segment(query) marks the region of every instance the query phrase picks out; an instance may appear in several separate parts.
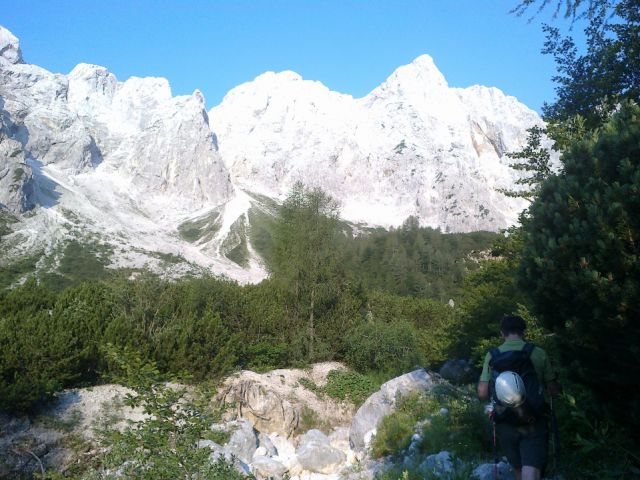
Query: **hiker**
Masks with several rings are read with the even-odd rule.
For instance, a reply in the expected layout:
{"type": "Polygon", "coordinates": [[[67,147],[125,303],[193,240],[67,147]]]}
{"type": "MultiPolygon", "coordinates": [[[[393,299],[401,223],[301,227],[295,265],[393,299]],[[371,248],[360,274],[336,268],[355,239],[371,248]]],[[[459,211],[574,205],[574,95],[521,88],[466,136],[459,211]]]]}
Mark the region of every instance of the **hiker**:
{"type": "Polygon", "coordinates": [[[486,354],[482,371],[477,388],[480,399],[492,401],[491,417],[494,424],[494,448],[496,436],[501,449],[516,472],[516,480],[539,480],[547,463],[549,434],[548,423],[550,410],[545,398],[543,389],[545,385],[548,394],[554,396],[559,394],[561,389],[546,353],[543,349],[523,340],[526,327],[525,319],[516,315],[505,315],[501,322],[501,333],[505,342],[498,347],[492,349],[486,354]],[[505,399],[505,390],[507,396],[517,397],[522,393],[520,400],[509,403],[510,399],[505,399]]]}

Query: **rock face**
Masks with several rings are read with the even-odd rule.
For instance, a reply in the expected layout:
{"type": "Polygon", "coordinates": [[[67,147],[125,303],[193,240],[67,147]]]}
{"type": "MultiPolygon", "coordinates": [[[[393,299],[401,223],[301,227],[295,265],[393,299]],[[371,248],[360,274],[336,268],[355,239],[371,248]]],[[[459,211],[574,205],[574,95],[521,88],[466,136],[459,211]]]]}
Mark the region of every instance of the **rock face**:
{"type": "Polygon", "coordinates": [[[236,183],[272,196],[285,195],[296,181],[319,186],[341,201],[343,216],[350,221],[386,226],[396,226],[411,215],[418,216],[421,224],[449,231],[495,230],[514,221],[524,206],[522,200],[507,198],[495,190],[510,187],[519,174],[510,167],[506,152],[520,149],[526,137],[525,129],[541,122],[537,114],[513,98],[496,89],[476,86],[465,89],[450,88],[430,56],[423,55],[410,64],[398,68],[386,81],[363,98],[358,99],[331,91],[319,82],[304,80],[294,72],[266,73],[230,91],[221,103],[210,111],[212,126],[218,137],[222,156],[236,183]]]}
{"type": "Polygon", "coordinates": [[[425,370],[420,369],[390,380],[381,386],[380,390],[369,397],[357,411],[352,422],[349,436],[351,447],[355,450],[362,450],[370,443],[382,418],[390,414],[394,411],[398,397],[414,392],[423,392],[433,387],[433,382],[429,374],[425,370]]]}
{"type": "Polygon", "coordinates": [[[11,32],[4,28],[0,27],[0,66],[9,65],[19,63],[23,63],[22,54],[19,44],[19,41],[11,32]]]}
{"type": "Polygon", "coordinates": [[[30,478],[44,468],[65,472],[69,465],[78,460],[66,439],[70,432],[82,438],[89,444],[94,438],[94,427],[104,425],[107,421],[111,427],[124,427],[127,420],[139,420],[143,418],[142,411],[123,406],[122,400],[131,390],[118,385],[102,385],[87,389],[79,389],[67,390],[58,394],[56,400],[39,419],[13,418],[0,414],[0,478],[30,478]]]}
{"type": "Polygon", "coordinates": [[[259,432],[279,434],[289,438],[299,426],[303,409],[320,419],[328,425],[346,427],[353,414],[353,408],[351,404],[336,401],[327,397],[321,398],[301,385],[299,381],[303,378],[321,384],[326,381],[326,376],[330,370],[344,368],[340,363],[327,362],[322,364],[316,364],[308,376],[303,370],[286,369],[276,370],[263,374],[245,371],[234,377],[227,379],[217,398],[218,403],[223,406],[231,404],[234,408],[234,417],[249,419],[259,432]]]}
{"type": "Polygon", "coordinates": [[[335,473],[339,466],[346,461],[346,455],[341,451],[331,446],[329,439],[325,434],[318,430],[314,429],[309,431],[300,438],[296,454],[298,461],[304,470],[311,472],[322,473],[335,473]]]}
{"type": "Polygon", "coordinates": [[[228,443],[224,446],[224,452],[235,456],[243,462],[247,464],[251,463],[254,454],[257,448],[257,438],[252,423],[246,420],[241,420],[233,424],[229,425],[233,431],[228,443]]]}
{"type": "MultiPolygon", "coordinates": [[[[31,168],[27,165],[22,144],[12,138],[15,128],[6,111],[0,109],[0,208],[4,208],[15,214],[23,213],[35,207],[35,194],[33,177],[31,168]]],[[[4,102],[0,98],[0,106],[4,102]]]]}
{"type": "Polygon", "coordinates": [[[525,129],[541,122],[536,113],[496,89],[476,86],[465,89],[450,88],[430,57],[425,55],[400,68],[369,94],[359,100],[330,90],[318,82],[306,81],[293,72],[267,73],[230,91],[221,104],[207,113],[203,96],[196,90],[192,95],[173,97],[168,82],[162,78],[131,78],[121,82],[104,67],[81,63],[68,74],[57,74],[23,62],[18,39],[0,26],[0,208],[19,214],[33,209],[34,214],[19,219],[14,236],[0,247],[0,265],[20,256],[42,251],[52,259],[71,238],[81,243],[99,242],[112,248],[111,266],[151,270],[171,277],[202,273],[202,269],[247,283],[260,281],[267,276],[264,264],[250,243],[251,209],[273,212],[264,206],[282,198],[297,180],[322,188],[341,202],[344,219],[376,226],[396,226],[413,214],[424,225],[451,231],[496,230],[514,223],[525,203],[497,192],[510,186],[521,173],[510,169],[506,152],[520,149],[526,138],[525,129]],[[244,244],[247,258],[239,260],[229,252],[244,244]],[[176,262],[158,261],[167,255],[176,262]]]}

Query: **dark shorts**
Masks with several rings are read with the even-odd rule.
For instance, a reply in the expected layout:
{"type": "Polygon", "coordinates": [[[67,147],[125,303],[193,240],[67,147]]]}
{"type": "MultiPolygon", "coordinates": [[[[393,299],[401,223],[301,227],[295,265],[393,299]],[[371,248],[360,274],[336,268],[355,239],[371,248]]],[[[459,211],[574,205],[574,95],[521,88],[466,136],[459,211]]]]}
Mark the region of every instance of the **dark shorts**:
{"type": "Polygon", "coordinates": [[[518,469],[524,466],[529,466],[544,470],[548,459],[548,427],[546,421],[541,421],[532,425],[522,426],[516,426],[504,423],[498,423],[496,426],[496,432],[500,448],[507,458],[512,467],[518,469]]]}

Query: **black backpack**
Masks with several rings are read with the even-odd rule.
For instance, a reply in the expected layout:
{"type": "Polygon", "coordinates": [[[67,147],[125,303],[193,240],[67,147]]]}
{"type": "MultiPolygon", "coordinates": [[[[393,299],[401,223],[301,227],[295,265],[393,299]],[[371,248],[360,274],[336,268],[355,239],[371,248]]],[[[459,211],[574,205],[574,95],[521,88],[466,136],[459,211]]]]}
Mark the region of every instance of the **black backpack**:
{"type": "Polygon", "coordinates": [[[548,414],[549,408],[544,398],[544,394],[530,356],[536,346],[531,343],[526,343],[522,350],[517,350],[502,352],[496,347],[490,350],[491,358],[489,364],[491,371],[490,394],[494,404],[494,421],[502,423],[508,423],[516,425],[526,425],[534,423],[548,414]],[[520,375],[523,381],[526,392],[526,399],[523,405],[514,408],[504,405],[498,400],[495,390],[495,382],[500,373],[506,371],[512,371],[520,375]]]}

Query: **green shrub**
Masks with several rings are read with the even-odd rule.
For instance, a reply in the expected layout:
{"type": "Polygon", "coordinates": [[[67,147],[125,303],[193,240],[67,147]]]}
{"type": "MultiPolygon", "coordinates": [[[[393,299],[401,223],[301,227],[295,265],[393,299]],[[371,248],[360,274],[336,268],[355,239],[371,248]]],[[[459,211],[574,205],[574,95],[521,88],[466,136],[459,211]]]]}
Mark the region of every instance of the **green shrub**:
{"type": "Polygon", "coordinates": [[[469,392],[442,387],[433,392],[410,395],[400,400],[395,412],[383,419],[373,443],[373,452],[376,457],[398,454],[408,447],[416,424],[422,421],[420,450],[425,454],[431,454],[446,450],[455,454],[461,459],[474,459],[490,452],[489,423],[483,412],[483,405],[469,392]],[[448,412],[440,412],[444,407],[448,412]]]}
{"type": "Polygon", "coordinates": [[[364,375],[353,371],[336,369],[329,372],[327,376],[327,381],[325,385],[321,387],[317,385],[311,380],[307,378],[302,378],[298,381],[300,385],[320,396],[325,395],[338,400],[348,400],[358,407],[373,393],[380,388],[380,382],[372,375],[364,375]]]}
{"type": "Polygon", "coordinates": [[[349,400],[358,407],[372,394],[379,389],[380,384],[372,375],[364,375],[357,372],[346,370],[331,370],[327,376],[327,382],[322,390],[330,397],[342,400],[349,400]]]}
{"type": "Polygon", "coordinates": [[[346,360],[347,364],[360,372],[380,372],[393,377],[406,372],[423,363],[418,332],[409,322],[400,320],[394,323],[387,323],[379,321],[364,322],[354,328],[350,335],[347,343],[346,360]]]}
{"type": "Polygon", "coordinates": [[[406,449],[410,444],[412,435],[414,434],[414,426],[416,422],[415,416],[410,412],[400,409],[392,414],[383,418],[377,429],[377,433],[372,446],[372,455],[376,458],[380,458],[384,456],[394,455],[399,453],[406,449]]]}
{"type": "Polygon", "coordinates": [[[131,349],[119,350],[109,346],[105,349],[109,362],[116,375],[115,380],[132,388],[134,393],[126,396],[125,405],[141,408],[146,415],[144,419],[132,422],[123,431],[113,428],[102,431],[100,436],[103,449],[100,455],[100,468],[89,473],[89,477],[110,478],[158,479],[163,480],[202,478],[217,480],[240,480],[251,477],[242,476],[223,456],[213,463],[209,460],[210,450],[198,447],[197,442],[208,434],[210,425],[220,419],[220,413],[207,408],[212,392],[194,392],[187,397],[185,389],[168,386],[155,365],[145,361],[131,349]]]}

